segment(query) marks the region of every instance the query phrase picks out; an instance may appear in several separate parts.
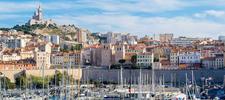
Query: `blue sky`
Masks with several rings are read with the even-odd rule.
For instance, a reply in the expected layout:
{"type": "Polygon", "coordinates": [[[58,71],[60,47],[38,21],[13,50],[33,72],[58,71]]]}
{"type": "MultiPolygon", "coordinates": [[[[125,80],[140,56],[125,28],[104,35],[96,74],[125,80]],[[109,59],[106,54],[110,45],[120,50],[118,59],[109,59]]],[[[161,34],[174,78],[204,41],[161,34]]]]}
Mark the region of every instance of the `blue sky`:
{"type": "Polygon", "coordinates": [[[163,33],[173,33],[177,36],[186,35],[184,36],[207,37],[211,37],[215,38],[220,35],[225,35],[225,0],[0,0],[0,27],[11,27],[17,24],[22,24],[26,23],[28,19],[32,16],[39,3],[43,7],[44,18],[49,19],[53,19],[56,23],[61,24],[74,24],[80,27],[88,29],[93,32],[105,32],[109,31],[118,32],[128,32],[137,35],[141,36],[148,35],[163,33]]]}

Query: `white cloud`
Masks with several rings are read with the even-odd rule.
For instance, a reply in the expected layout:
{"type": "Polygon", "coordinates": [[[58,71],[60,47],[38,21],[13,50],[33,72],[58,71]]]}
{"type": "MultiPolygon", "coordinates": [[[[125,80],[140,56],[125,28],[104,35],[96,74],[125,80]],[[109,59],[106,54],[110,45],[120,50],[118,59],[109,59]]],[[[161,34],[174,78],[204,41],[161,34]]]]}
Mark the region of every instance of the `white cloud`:
{"type": "Polygon", "coordinates": [[[211,17],[220,18],[224,19],[225,17],[225,11],[219,10],[207,10],[201,13],[198,13],[194,14],[195,17],[200,18],[204,18],[211,17]]]}
{"type": "Polygon", "coordinates": [[[212,16],[219,17],[220,18],[225,17],[225,12],[223,11],[213,10],[209,10],[205,12],[207,15],[212,16]]]}
{"type": "Polygon", "coordinates": [[[173,33],[178,36],[182,35],[189,36],[196,36],[203,37],[201,36],[210,37],[216,37],[221,33],[225,32],[225,25],[205,20],[199,20],[188,17],[175,17],[171,18],[161,17],[148,17],[150,18],[136,16],[122,15],[89,15],[85,16],[59,16],[55,18],[62,19],[57,21],[62,24],[67,23],[78,23],[83,27],[90,29],[93,31],[97,31],[104,32],[108,31],[123,32],[129,32],[140,36],[144,36],[146,34],[157,33],[155,34],[168,32],[173,33]]]}

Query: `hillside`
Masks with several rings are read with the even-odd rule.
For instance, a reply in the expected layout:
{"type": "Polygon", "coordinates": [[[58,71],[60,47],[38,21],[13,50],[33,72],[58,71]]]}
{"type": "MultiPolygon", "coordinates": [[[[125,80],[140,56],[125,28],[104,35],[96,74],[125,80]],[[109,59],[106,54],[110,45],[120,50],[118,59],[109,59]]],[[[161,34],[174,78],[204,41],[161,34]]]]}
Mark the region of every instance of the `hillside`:
{"type": "Polygon", "coordinates": [[[64,38],[64,39],[72,41],[76,41],[77,40],[77,36],[78,32],[81,32],[81,30],[83,34],[83,32],[87,33],[87,38],[91,38],[91,36],[92,36],[90,31],[86,29],[80,28],[74,25],[63,25],[59,26],[55,24],[53,25],[51,24],[47,26],[47,25],[40,24],[37,24],[33,25],[17,25],[12,28],[7,29],[9,30],[11,29],[15,29],[15,30],[24,32],[26,34],[31,34],[42,35],[46,34],[53,35],[59,35],[59,36],[64,38]]]}

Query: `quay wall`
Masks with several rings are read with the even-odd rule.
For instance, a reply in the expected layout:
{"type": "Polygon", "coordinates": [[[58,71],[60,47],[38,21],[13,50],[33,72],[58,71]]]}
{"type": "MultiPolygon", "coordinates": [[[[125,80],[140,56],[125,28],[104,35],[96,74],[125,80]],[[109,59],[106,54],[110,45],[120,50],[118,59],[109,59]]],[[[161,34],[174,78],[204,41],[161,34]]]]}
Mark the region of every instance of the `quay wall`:
{"type": "MultiPolygon", "coordinates": [[[[120,69],[115,69],[111,70],[107,69],[83,69],[83,71],[82,80],[85,81],[89,80],[96,81],[107,81],[119,83],[120,79],[120,69]]],[[[160,77],[164,77],[164,82],[167,83],[172,83],[170,82],[177,83],[185,83],[186,79],[185,76],[187,73],[188,79],[189,80],[193,79],[192,78],[192,70],[155,70],[154,72],[156,81],[159,81],[160,77]]],[[[199,85],[202,81],[203,83],[202,79],[203,77],[207,78],[211,77],[213,78],[213,82],[222,84],[224,81],[225,70],[210,70],[202,69],[200,70],[193,70],[193,75],[195,80],[199,85]]],[[[135,70],[124,69],[123,72],[123,80],[127,82],[131,79],[133,81],[137,81],[139,77],[140,74],[140,70],[139,69],[135,70]]],[[[151,80],[152,70],[142,69],[144,70],[141,70],[142,79],[146,81],[150,81],[151,80]]]]}
{"type": "MultiPolygon", "coordinates": [[[[11,81],[11,82],[15,82],[15,78],[21,74],[25,72],[27,76],[31,76],[29,75],[41,77],[43,74],[44,72],[44,76],[48,76],[56,74],[55,73],[55,69],[46,69],[46,71],[45,69],[43,73],[42,70],[0,70],[0,71],[4,76],[8,77],[11,81]]],[[[81,79],[82,75],[82,69],[70,69],[68,73],[70,74],[68,75],[72,75],[74,79],[79,80],[77,79],[81,79]]],[[[63,72],[63,69],[56,69],[62,73],[63,72]]],[[[66,69],[64,70],[65,72],[66,70],[66,69]]]]}
{"type": "MultiPolygon", "coordinates": [[[[69,70],[69,74],[73,76],[76,80],[81,79],[83,82],[92,80],[93,81],[108,81],[116,83],[119,83],[120,79],[120,69],[115,69],[111,70],[107,69],[100,69],[94,68],[96,69],[88,68],[90,69],[84,68],[86,69],[71,69],[69,70]]],[[[191,80],[192,72],[191,70],[154,70],[156,82],[157,80],[158,82],[161,77],[161,80],[163,75],[165,83],[170,83],[172,82],[177,83],[183,83],[187,80],[185,78],[186,73],[188,75],[188,79],[191,80]]],[[[193,70],[193,74],[195,79],[197,83],[201,83],[202,81],[201,82],[202,77],[209,78],[207,77],[211,77],[213,78],[213,82],[222,84],[224,82],[225,74],[225,70],[205,70],[201,69],[203,70],[193,70]]],[[[19,75],[24,72],[28,75],[38,76],[42,76],[42,71],[40,70],[25,70],[27,71],[21,70],[0,70],[0,72],[10,79],[13,82],[15,82],[15,77],[17,77],[19,75]]],[[[139,69],[133,70],[123,69],[123,80],[127,82],[130,80],[130,77],[134,82],[138,80],[140,74],[140,70],[139,69]]],[[[141,70],[142,79],[149,82],[149,84],[151,80],[152,70],[148,70],[145,69],[141,70]]],[[[55,73],[55,69],[47,69],[49,70],[45,70],[44,73],[45,76],[50,75],[54,75],[55,73]]],[[[63,71],[62,69],[56,69],[59,70],[60,72],[64,72],[63,71]]]]}

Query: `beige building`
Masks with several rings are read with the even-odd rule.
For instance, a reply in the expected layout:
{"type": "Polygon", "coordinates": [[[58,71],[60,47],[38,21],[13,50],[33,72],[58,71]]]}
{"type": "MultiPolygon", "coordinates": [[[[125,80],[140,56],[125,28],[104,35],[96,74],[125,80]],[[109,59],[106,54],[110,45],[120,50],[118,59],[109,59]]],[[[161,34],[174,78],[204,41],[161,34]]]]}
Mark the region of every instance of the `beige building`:
{"type": "Polygon", "coordinates": [[[78,67],[78,66],[83,64],[82,57],[82,51],[76,51],[72,52],[66,52],[62,53],[64,52],[59,52],[51,55],[51,64],[53,67],[56,66],[65,66],[63,67],[69,66],[74,67],[78,67]]]}
{"type": "Polygon", "coordinates": [[[21,51],[20,53],[21,59],[33,58],[34,57],[34,53],[31,49],[30,51],[21,51]]]}
{"type": "Polygon", "coordinates": [[[163,43],[168,43],[172,40],[173,36],[173,34],[168,33],[170,34],[166,33],[164,34],[160,34],[159,39],[160,37],[160,42],[163,43]]]}
{"type": "Polygon", "coordinates": [[[115,63],[118,63],[120,59],[125,59],[125,55],[126,51],[125,45],[121,44],[123,45],[116,45],[115,48],[115,63]]]}
{"type": "Polygon", "coordinates": [[[91,53],[91,61],[90,61],[92,65],[95,65],[100,66],[102,61],[100,60],[102,60],[101,57],[102,57],[101,54],[101,48],[97,47],[98,48],[92,48],[91,53]]]}
{"type": "Polygon", "coordinates": [[[86,43],[87,41],[87,30],[81,29],[79,29],[78,32],[77,37],[77,41],[80,43],[86,43]]]}
{"type": "Polygon", "coordinates": [[[37,51],[35,54],[36,65],[38,69],[43,69],[41,68],[48,69],[49,69],[51,64],[50,61],[50,53],[41,51],[37,51]]]}
{"type": "Polygon", "coordinates": [[[114,47],[112,44],[105,44],[101,45],[101,64],[99,65],[104,66],[109,66],[113,63],[115,63],[114,56],[115,52],[114,47]]]}
{"type": "Polygon", "coordinates": [[[36,63],[36,65],[38,69],[43,69],[41,68],[49,69],[51,65],[50,59],[51,53],[51,43],[46,43],[46,44],[39,46],[39,48],[35,50],[35,58],[34,56],[36,63]]]}

